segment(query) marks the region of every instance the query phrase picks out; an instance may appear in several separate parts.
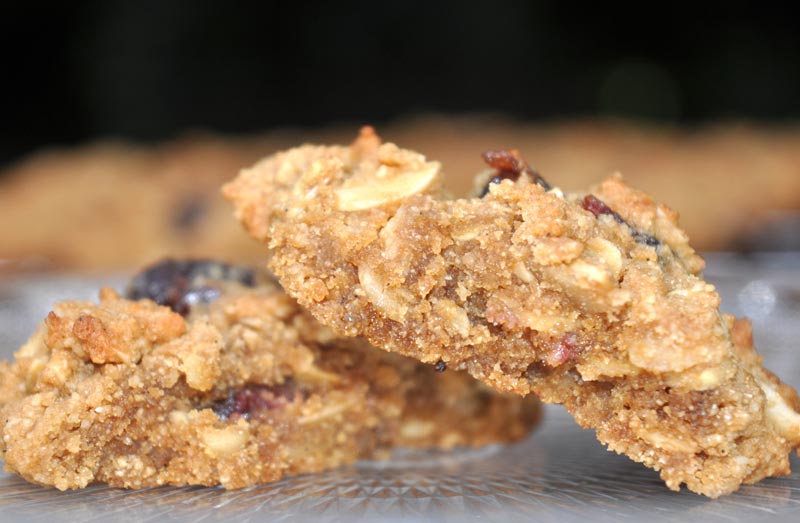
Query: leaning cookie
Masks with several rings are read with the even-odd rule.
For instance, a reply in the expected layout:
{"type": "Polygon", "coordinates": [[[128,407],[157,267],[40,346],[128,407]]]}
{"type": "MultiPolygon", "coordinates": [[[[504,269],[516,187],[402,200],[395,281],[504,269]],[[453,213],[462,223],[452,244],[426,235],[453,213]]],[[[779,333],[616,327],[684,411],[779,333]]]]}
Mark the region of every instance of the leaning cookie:
{"type": "Polygon", "coordinates": [[[539,417],[537,402],[497,394],[463,373],[442,373],[410,359],[380,351],[359,340],[339,337],[315,321],[263,275],[246,269],[205,261],[184,262],[168,261],[148,269],[133,280],[126,299],[107,288],[102,290],[99,304],[66,301],[57,305],[31,339],[17,353],[14,362],[0,362],[0,446],[6,469],[36,483],[63,489],[81,488],[93,482],[131,488],[165,485],[218,485],[235,488],[276,480],[287,475],[319,471],[364,458],[384,457],[392,447],[447,448],[513,441],[524,437],[539,417]]]}
{"type": "Polygon", "coordinates": [[[686,484],[692,491],[715,497],[762,478],[790,473],[788,454],[800,444],[800,406],[795,392],[763,368],[745,332],[749,326],[719,313],[719,294],[700,276],[704,261],[695,254],[673,211],[625,185],[620,176],[611,177],[589,193],[565,194],[527,166],[516,151],[494,151],[484,156],[493,170],[481,198],[447,200],[441,195],[441,165],[381,140],[367,127],[351,147],[302,146],[264,159],[225,187],[226,196],[235,203],[237,216],[252,235],[270,246],[270,265],[285,289],[324,324],[345,335],[363,335],[376,346],[450,369],[464,370],[500,391],[537,394],[543,401],[563,403],[581,426],[596,429],[597,437],[610,448],[659,471],[670,489],[686,484]]]}

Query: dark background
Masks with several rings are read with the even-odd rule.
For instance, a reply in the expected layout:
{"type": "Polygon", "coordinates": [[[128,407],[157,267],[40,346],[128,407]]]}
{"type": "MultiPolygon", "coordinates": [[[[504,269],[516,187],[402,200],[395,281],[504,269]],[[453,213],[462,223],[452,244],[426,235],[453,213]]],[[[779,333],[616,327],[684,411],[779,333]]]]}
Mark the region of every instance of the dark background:
{"type": "Polygon", "coordinates": [[[284,125],[315,125],[336,122],[382,122],[418,112],[500,112],[517,119],[540,120],[608,115],[687,125],[719,120],[742,119],[775,122],[796,121],[800,115],[800,32],[790,8],[734,2],[676,8],[657,3],[611,10],[605,3],[497,1],[477,4],[460,1],[339,2],[204,2],[109,0],[55,3],[46,7],[16,1],[0,8],[0,47],[3,58],[3,78],[0,89],[0,160],[3,164],[44,145],[77,143],[108,136],[153,142],[193,129],[243,134],[284,125]]]}

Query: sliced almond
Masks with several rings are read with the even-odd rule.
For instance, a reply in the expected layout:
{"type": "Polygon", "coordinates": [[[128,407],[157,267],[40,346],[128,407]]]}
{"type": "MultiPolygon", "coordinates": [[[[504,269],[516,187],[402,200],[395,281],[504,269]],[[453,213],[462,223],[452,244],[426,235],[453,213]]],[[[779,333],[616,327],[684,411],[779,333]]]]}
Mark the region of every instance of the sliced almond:
{"type": "Polygon", "coordinates": [[[361,177],[355,177],[350,179],[341,187],[335,190],[337,198],[337,206],[339,210],[347,212],[365,210],[401,200],[410,196],[421,192],[429,188],[436,179],[441,167],[438,162],[427,162],[412,170],[402,170],[389,175],[390,169],[384,169],[383,176],[379,177],[375,176],[369,178],[361,177]]]}

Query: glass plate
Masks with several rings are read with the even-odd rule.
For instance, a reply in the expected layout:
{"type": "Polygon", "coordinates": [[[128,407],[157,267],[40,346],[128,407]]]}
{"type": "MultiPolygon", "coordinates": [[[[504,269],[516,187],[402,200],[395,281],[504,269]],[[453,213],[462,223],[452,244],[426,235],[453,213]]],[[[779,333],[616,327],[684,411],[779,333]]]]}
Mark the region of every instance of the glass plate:
{"type": "MultiPolygon", "coordinates": [[[[387,462],[363,462],[324,473],[291,478],[271,484],[230,492],[215,488],[164,488],[128,491],[97,486],[66,493],[34,485],[0,472],[0,522],[13,523],[25,521],[80,522],[113,520],[123,522],[160,521],[355,521],[506,521],[520,519],[563,522],[608,521],[756,521],[795,522],[800,520],[800,459],[792,457],[793,475],[743,487],[734,494],[713,501],[684,490],[678,493],[667,490],[656,473],[606,450],[595,441],[592,431],[582,431],[560,407],[548,406],[542,426],[530,438],[518,444],[452,452],[397,451],[387,462]]],[[[765,358],[766,365],[795,387],[800,386],[800,355],[796,349],[800,333],[800,253],[748,255],[717,254],[708,257],[707,279],[716,284],[723,298],[723,310],[753,318],[756,343],[765,358]]],[[[69,298],[92,299],[103,282],[121,289],[122,277],[99,279],[59,275],[39,276],[0,281],[0,356],[8,358],[46,314],[54,300],[69,298]]]]}

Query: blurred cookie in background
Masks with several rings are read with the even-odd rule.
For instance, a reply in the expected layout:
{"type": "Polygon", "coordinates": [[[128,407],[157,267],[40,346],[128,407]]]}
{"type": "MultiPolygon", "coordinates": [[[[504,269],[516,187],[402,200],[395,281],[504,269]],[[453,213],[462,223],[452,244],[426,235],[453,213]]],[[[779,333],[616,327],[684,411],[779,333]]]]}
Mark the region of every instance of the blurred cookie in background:
{"type": "MultiPolygon", "coordinates": [[[[263,253],[233,219],[231,206],[218,193],[222,184],[259,158],[298,142],[348,143],[356,124],[322,128],[277,130],[245,137],[222,137],[208,134],[188,135],[153,147],[123,142],[99,142],[77,147],[39,151],[6,168],[0,179],[0,271],[55,269],[83,272],[102,272],[129,269],[166,255],[212,257],[249,263],[263,263],[263,253]]],[[[718,125],[689,130],[607,121],[521,123],[494,116],[430,116],[405,119],[377,129],[385,140],[400,142],[443,162],[447,186],[454,195],[468,194],[475,174],[486,168],[476,151],[506,148],[518,149],[547,178],[567,191],[594,184],[613,172],[621,172],[630,185],[646,191],[678,211],[693,244],[701,251],[792,247],[798,243],[794,229],[780,217],[796,217],[800,206],[800,129],[733,124],[718,125]],[[760,231],[782,231],[778,236],[760,231]]]]}

